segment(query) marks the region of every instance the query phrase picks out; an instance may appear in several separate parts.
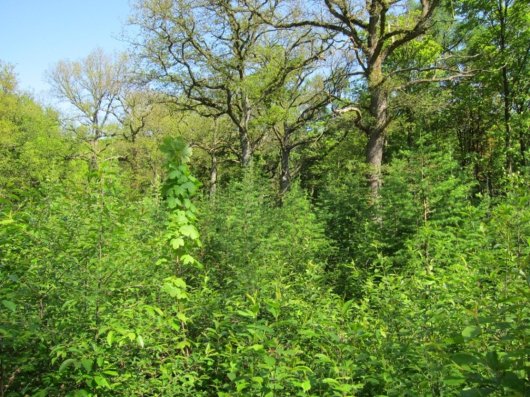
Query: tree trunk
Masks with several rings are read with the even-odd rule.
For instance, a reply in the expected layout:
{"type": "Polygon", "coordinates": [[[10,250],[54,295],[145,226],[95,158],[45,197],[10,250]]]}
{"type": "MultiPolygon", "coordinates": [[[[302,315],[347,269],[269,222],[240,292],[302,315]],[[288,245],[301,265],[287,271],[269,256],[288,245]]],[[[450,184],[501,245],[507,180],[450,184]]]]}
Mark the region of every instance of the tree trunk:
{"type": "Polygon", "coordinates": [[[241,155],[241,159],[240,159],[242,167],[246,167],[250,164],[252,156],[252,151],[251,144],[248,133],[245,129],[240,129],[240,137],[241,155]]]}
{"type": "Polygon", "coordinates": [[[503,90],[504,114],[503,120],[504,124],[505,132],[505,140],[506,162],[506,166],[508,174],[512,174],[513,170],[512,138],[510,120],[510,98],[509,85],[506,66],[503,66],[502,70],[503,90]]]}
{"type": "MultiPolygon", "coordinates": [[[[502,70],[502,92],[504,112],[503,118],[505,133],[506,166],[508,174],[512,174],[513,170],[512,135],[510,121],[511,116],[510,111],[511,107],[510,94],[510,88],[508,76],[508,70],[506,65],[503,65],[502,70]]],[[[504,60],[506,56],[506,34],[507,12],[508,5],[501,0],[498,1],[498,9],[500,25],[500,50],[504,60]]]]}
{"type": "Polygon", "coordinates": [[[381,169],[383,156],[384,138],[383,132],[375,130],[376,131],[370,131],[370,134],[366,154],[366,160],[369,167],[367,176],[370,189],[373,198],[378,198],[380,189],[382,184],[382,180],[381,169]]]}
{"type": "Polygon", "coordinates": [[[290,161],[290,154],[291,148],[282,145],[281,150],[280,157],[280,173],[279,186],[280,198],[289,190],[291,184],[290,161]]]}
{"type": "Polygon", "coordinates": [[[132,179],[132,184],[133,188],[135,191],[139,191],[140,187],[140,179],[139,174],[140,168],[138,162],[138,148],[137,150],[135,139],[132,140],[131,156],[131,160],[130,165],[131,163],[132,179]]]}
{"type": "Polygon", "coordinates": [[[217,185],[218,172],[217,165],[217,157],[215,153],[211,153],[211,158],[210,179],[209,194],[210,198],[212,198],[215,196],[217,185]]]}
{"type": "Polygon", "coordinates": [[[92,139],[89,143],[90,151],[89,166],[89,170],[92,171],[96,171],[98,168],[98,159],[99,155],[98,142],[96,139],[92,139]]]}
{"type": "Polygon", "coordinates": [[[382,167],[385,132],[388,122],[388,115],[387,111],[388,105],[388,94],[383,86],[382,71],[381,61],[375,61],[368,78],[368,88],[370,95],[370,103],[369,112],[371,117],[370,124],[368,128],[368,141],[366,151],[366,160],[369,168],[367,177],[373,200],[379,198],[379,192],[382,184],[381,165],[382,167]]]}
{"type": "MultiPolygon", "coordinates": [[[[253,153],[252,144],[249,133],[249,125],[251,118],[251,108],[249,100],[245,93],[242,96],[241,105],[242,113],[239,125],[239,131],[241,150],[241,164],[244,168],[250,165],[252,158],[253,153]]],[[[244,72],[242,69],[240,72],[240,78],[242,82],[244,78],[244,72]]]]}
{"type": "Polygon", "coordinates": [[[521,134],[519,138],[520,149],[521,161],[521,166],[526,167],[527,165],[526,152],[527,148],[525,140],[521,131],[521,134]]]}

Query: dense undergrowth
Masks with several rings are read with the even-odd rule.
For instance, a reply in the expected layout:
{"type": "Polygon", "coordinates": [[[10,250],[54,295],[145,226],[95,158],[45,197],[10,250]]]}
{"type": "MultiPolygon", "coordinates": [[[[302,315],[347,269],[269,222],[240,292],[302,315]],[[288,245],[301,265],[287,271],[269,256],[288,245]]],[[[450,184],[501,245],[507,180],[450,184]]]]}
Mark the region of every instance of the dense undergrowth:
{"type": "MultiPolygon", "coordinates": [[[[406,395],[526,395],[528,384],[530,196],[523,181],[513,181],[510,193],[498,200],[473,198],[464,174],[440,178],[454,167],[447,155],[419,157],[406,152],[391,163],[381,201],[385,209],[376,223],[371,220],[375,210],[351,198],[361,195],[353,183],[330,184],[314,206],[302,188],[294,187],[279,206],[260,174],[251,171],[218,192],[213,200],[195,196],[198,185],[181,158],[170,155],[163,196],[154,189],[132,200],[113,161],[101,163],[96,170],[77,170],[79,181],[46,179],[24,193],[25,199],[5,201],[0,235],[2,312],[1,347],[4,396],[101,395],[337,396],[406,395]],[[429,217],[424,217],[424,203],[428,202],[429,217]],[[416,166],[421,159],[426,169],[416,166]],[[415,174],[426,172],[423,180],[415,174]]],[[[178,142],[167,150],[181,151],[186,147],[178,142]]]]}
{"type": "MultiPolygon", "coordinates": [[[[0,61],[0,397],[203,396],[231,397],[344,396],[530,396],[530,157],[528,1],[326,1],[328,26],[293,22],[293,30],[278,30],[268,18],[283,17],[284,8],[306,3],[291,1],[137,0],[136,64],[126,65],[126,57],[110,57],[97,50],[80,62],[61,61],[49,75],[60,98],[72,105],[62,114],[43,106],[18,88],[14,70],[0,61]],[[348,7],[366,21],[344,25],[348,7]],[[380,158],[368,155],[375,145],[380,158]]],[[[285,18],[322,17],[311,6],[285,18]]]]}

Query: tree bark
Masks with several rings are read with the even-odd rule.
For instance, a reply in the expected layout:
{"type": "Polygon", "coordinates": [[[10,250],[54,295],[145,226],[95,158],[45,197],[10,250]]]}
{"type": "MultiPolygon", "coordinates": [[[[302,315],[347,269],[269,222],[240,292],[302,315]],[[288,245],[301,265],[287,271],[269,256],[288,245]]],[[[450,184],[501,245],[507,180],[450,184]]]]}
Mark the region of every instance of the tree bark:
{"type": "Polygon", "coordinates": [[[367,129],[368,139],[366,150],[366,160],[369,168],[367,177],[372,196],[376,200],[379,196],[379,192],[382,184],[381,165],[382,167],[385,136],[385,131],[389,121],[388,112],[388,93],[383,85],[382,70],[382,63],[379,58],[374,63],[368,75],[368,88],[370,95],[370,99],[369,112],[372,119],[367,129]]]}
{"type": "Polygon", "coordinates": [[[380,131],[372,131],[370,134],[366,154],[366,160],[369,167],[367,178],[372,196],[375,198],[379,197],[379,194],[382,183],[381,167],[382,165],[384,141],[384,134],[380,131]]]}
{"type": "Polygon", "coordinates": [[[291,183],[290,160],[290,148],[282,145],[280,152],[280,165],[279,186],[280,198],[289,190],[291,183]]]}
{"type": "Polygon", "coordinates": [[[242,167],[246,167],[249,166],[252,158],[252,149],[251,144],[248,133],[245,129],[240,129],[239,133],[240,143],[241,157],[240,159],[242,167]]]}
{"type": "Polygon", "coordinates": [[[211,158],[210,179],[209,194],[210,198],[213,198],[215,195],[217,187],[218,170],[217,165],[217,157],[215,153],[211,153],[211,158]]]}
{"type": "MultiPolygon", "coordinates": [[[[513,172],[512,134],[511,129],[511,116],[510,111],[511,107],[510,94],[510,89],[507,66],[503,65],[502,70],[502,92],[504,112],[503,113],[503,118],[505,133],[506,168],[509,175],[513,172]]],[[[507,4],[503,0],[499,0],[498,5],[498,9],[500,25],[500,48],[503,59],[506,55],[506,34],[507,4]]]]}

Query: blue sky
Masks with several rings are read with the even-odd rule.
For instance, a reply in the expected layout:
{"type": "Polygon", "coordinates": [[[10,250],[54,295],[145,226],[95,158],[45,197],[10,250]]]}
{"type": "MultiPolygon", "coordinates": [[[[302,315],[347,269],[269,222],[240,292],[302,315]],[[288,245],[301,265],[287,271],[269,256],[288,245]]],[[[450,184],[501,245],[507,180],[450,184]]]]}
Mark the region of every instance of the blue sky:
{"type": "Polygon", "coordinates": [[[128,45],[119,39],[130,12],[130,0],[0,0],[0,60],[14,64],[21,88],[34,93],[37,98],[47,98],[48,85],[45,80],[45,72],[61,59],[77,60],[84,57],[94,48],[99,47],[109,52],[124,50],[128,45]]]}

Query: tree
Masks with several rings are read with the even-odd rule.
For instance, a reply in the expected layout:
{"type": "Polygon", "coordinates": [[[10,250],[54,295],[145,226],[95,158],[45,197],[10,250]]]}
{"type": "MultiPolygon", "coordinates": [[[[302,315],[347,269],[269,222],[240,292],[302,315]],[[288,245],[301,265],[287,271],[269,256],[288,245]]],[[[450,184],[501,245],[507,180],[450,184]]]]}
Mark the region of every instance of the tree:
{"type": "Polygon", "coordinates": [[[170,113],[167,105],[163,103],[161,96],[132,81],[126,82],[118,99],[119,103],[112,115],[120,123],[120,128],[116,131],[116,135],[119,139],[116,143],[120,162],[130,169],[134,190],[142,191],[146,188],[154,185],[161,172],[162,160],[160,155],[155,149],[160,144],[162,136],[169,132],[166,123],[170,113]]]}
{"type": "Polygon", "coordinates": [[[300,171],[301,162],[295,167],[296,163],[293,159],[293,153],[303,150],[304,148],[321,140],[325,134],[330,132],[329,126],[323,125],[329,120],[331,115],[327,108],[330,102],[329,96],[326,95],[323,89],[322,81],[305,82],[306,75],[297,75],[292,87],[286,90],[282,96],[276,99],[270,109],[270,114],[268,120],[278,147],[278,183],[280,198],[290,189],[293,180],[300,171]]]}
{"type": "Polygon", "coordinates": [[[79,61],[60,61],[49,73],[49,80],[53,90],[58,98],[72,107],[72,114],[73,118],[71,127],[78,138],[87,143],[90,151],[90,162],[94,168],[101,152],[105,150],[106,144],[100,144],[104,139],[115,135],[109,128],[120,104],[118,99],[122,94],[127,73],[126,59],[122,56],[111,56],[106,54],[100,49],[96,49],[85,58],[79,61]]]}
{"type": "Polygon", "coordinates": [[[12,93],[16,90],[17,86],[17,80],[13,65],[4,62],[0,60],[0,90],[5,94],[12,93]]]}
{"type": "Polygon", "coordinates": [[[13,67],[0,62],[0,212],[14,203],[21,205],[25,201],[30,202],[39,195],[43,183],[62,178],[63,173],[69,168],[65,160],[71,154],[70,141],[60,134],[58,117],[57,113],[38,104],[32,97],[17,90],[17,80],[13,67]]]}
{"type": "Polygon", "coordinates": [[[527,131],[529,101],[527,94],[530,88],[530,72],[529,68],[530,46],[530,30],[528,26],[528,16],[529,2],[525,0],[498,0],[492,1],[476,0],[460,1],[458,11],[464,18],[460,30],[467,32],[466,49],[473,58],[473,63],[478,71],[476,77],[466,89],[470,91],[472,103],[466,102],[466,107],[488,107],[481,117],[485,122],[481,123],[484,129],[483,135],[496,135],[495,141],[499,141],[497,152],[502,153],[502,162],[507,175],[527,165],[527,150],[530,144],[530,138],[527,131]],[[483,98],[484,94],[490,99],[488,104],[483,98]]]}
{"type": "Polygon", "coordinates": [[[381,168],[387,128],[393,118],[389,113],[389,103],[391,96],[398,88],[391,81],[395,75],[406,76],[413,71],[418,72],[414,78],[409,78],[405,85],[446,80],[432,72],[446,68],[436,64],[429,67],[415,66],[401,70],[390,70],[389,66],[395,53],[400,49],[421,37],[432,27],[435,10],[440,6],[441,0],[404,1],[400,0],[314,0],[299,10],[292,0],[285,3],[286,7],[279,7],[277,1],[268,1],[257,7],[252,7],[253,12],[272,25],[282,29],[311,28],[335,33],[336,49],[344,52],[345,60],[344,70],[346,78],[362,77],[367,94],[366,115],[362,118],[357,118],[355,122],[356,127],[365,132],[367,137],[366,152],[366,161],[370,167],[368,182],[374,197],[378,196],[382,181],[381,168]]]}
{"type": "Polygon", "coordinates": [[[179,130],[180,134],[186,138],[192,148],[197,148],[208,157],[203,168],[207,168],[208,176],[208,186],[210,199],[215,196],[219,182],[221,169],[221,164],[228,161],[237,162],[237,153],[231,145],[233,129],[229,119],[226,116],[217,118],[206,118],[194,113],[184,115],[179,130]]]}
{"type": "Polygon", "coordinates": [[[136,46],[148,69],[147,76],[155,85],[169,95],[181,109],[194,111],[203,116],[217,118],[226,114],[237,131],[239,140],[239,155],[241,166],[249,165],[255,151],[267,132],[254,122],[275,92],[282,87],[288,76],[294,71],[318,59],[324,48],[314,45],[314,37],[308,29],[299,34],[285,34],[272,30],[239,2],[207,0],[195,1],[183,0],[159,1],[147,0],[139,3],[137,16],[134,23],[142,29],[142,39],[136,46]],[[276,58],[273,67],[269,67],[270,51],[279,47],[283,48],[282,57],[276,58]],[[301,47],[311,48],[311,52],[303,59],[298,57],[301,47]]]}

